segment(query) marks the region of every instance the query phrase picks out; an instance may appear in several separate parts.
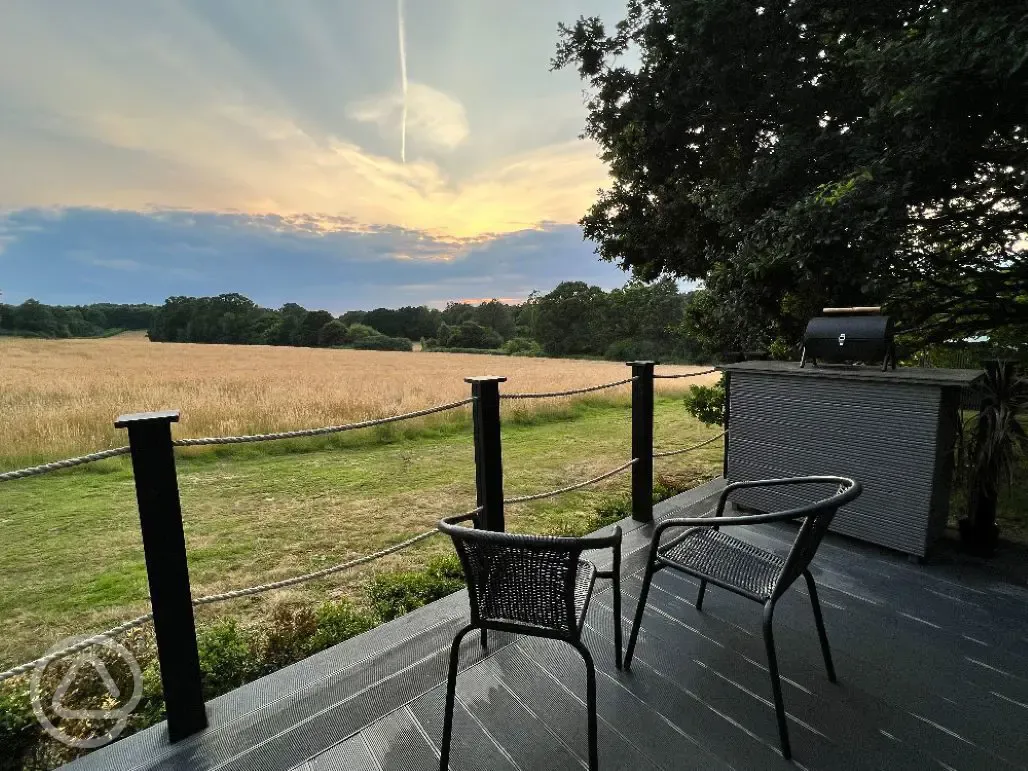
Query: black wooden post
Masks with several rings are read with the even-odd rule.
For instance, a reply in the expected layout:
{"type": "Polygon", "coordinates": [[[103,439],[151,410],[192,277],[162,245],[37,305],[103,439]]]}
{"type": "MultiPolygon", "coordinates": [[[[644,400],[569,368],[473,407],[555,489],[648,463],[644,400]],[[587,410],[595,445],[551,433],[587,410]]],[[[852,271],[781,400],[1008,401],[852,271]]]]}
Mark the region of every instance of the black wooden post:
{"type": "Polygon", "coordinates": [[[179,420],[178,411],[122,415],[114,425],[128,430],[157,648],[167,715],[169,738],[174,742],[206,728],[207,721],[202,694],[201,679],[182,518],[170,424],[179,420]]]}
{"type": "Polygon", "coordinates": [[[650,522],[653,518],[653,424],[654,402],[654,361],[637,361],[629,363],[634,379],[632,385],[632,456],[636,461],[632,468],[632,497],[633,519],[643,522],[650,522]]]}
{"type": "Polygon", "coordinates": [[[729,450],[730,432],[729,434],[730,414],[730,397],[731,373],[727,372],[723,372],[724,384],[724,425],[725,435],[723,441],[723,470],[722,474],[723,478],[728,479],[729,450]]]}
{"type": "Polygon", "coordinates": [[[507,380],[501,376],[483,376],[464,379],[472,385],[474,431],[477,497],[477,504],[483,507],[482,521],[484,529],[502,532],[505,528],[503,505],[503,481],[501,440],[499,384],[507,380]]]}

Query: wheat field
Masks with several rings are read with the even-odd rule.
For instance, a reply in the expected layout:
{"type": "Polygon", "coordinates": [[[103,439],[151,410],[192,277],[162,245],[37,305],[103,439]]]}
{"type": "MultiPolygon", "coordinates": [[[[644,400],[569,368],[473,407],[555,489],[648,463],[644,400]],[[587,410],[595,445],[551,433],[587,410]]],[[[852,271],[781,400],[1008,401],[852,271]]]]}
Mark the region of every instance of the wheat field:
{"type": "MultiPolygon", "coordinates": [[[[51,340],[0,338],[0,466],[8,468],[17,461],[53,459],[125,444],[126,436],[112,425],[119,414],[166,409],[180,409],[182,422],[173,429],[177,437],[256,433],[338,424],[399,413],[468,397],[465,376],[502,375],[509,379],[501,388],[507,392],[564,390],[623,379],[630,375],[624,363],[421,352],[407,353],[280,347],[150,343],[141,332],[103,339],[51,340]]],[[[691,383],[710,382],[715,375],[679,380],[657,380],[658,390],[683,390],[691,383]]],[[[662,374],[697,371],[702,367],[661,366],[662,374]]],[[[537,402],[509,402],[509,409],[532,410],[537,402]]],[[[628,386],[602,393],[627,397],[628,386]]]]}

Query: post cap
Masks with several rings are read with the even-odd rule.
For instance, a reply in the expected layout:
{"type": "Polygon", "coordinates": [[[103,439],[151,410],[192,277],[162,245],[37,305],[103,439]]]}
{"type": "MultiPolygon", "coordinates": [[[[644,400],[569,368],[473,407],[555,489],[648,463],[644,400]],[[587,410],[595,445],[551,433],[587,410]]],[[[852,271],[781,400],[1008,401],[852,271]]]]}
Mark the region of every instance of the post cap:
{"type": "Polygon", "coordinates": [[[494,382],[501,383],[507,381],[507,377],[491,375],[489,376],[481,376],[467,377],[463,380],[467,383],[473,383],[494,382]]]}
{"type": "Polygon", "coordinates": [[[660,363],[656,361],[644,360],[636,361],[627,362],[625,366],[643,366],[648,365],[652,367],[660,363]]]}
{"type": "Polygon", "coordinates": [[[115,428],[126,428],[132,425],[148,423],[163,422],[173,423],[179,421],[180,412],[176,410],[161,411],[130,414],[120,416],[115,422],[115,428]]]}

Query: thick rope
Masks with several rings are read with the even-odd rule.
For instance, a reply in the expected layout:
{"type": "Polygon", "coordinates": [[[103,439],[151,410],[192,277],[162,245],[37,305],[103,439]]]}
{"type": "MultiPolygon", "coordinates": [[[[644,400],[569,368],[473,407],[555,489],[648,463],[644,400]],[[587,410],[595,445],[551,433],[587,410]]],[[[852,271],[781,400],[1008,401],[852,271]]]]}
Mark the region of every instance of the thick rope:
{"type": "Polygon", "coordinates": [[[54,471],[73,467],[129,453],[130,447],[124,446],[64,460],[55,461],[24,469],[0,473],[0,482],[39,475],[54,471]]]}
{"type": "Polygon", "coordinates": [[[727,431],[723,431],[723,432],[709,439],[694,445],[684,448],[670,451],[656,452],[653,455],[654,458],[662,458],[682,454],[702,447],[712,443],[727,435],[727,431]]]}
{"type": "MultiPolygon", "coordinates": [[[[331,575],[370,562],[414,545],[438,533],[435,528],[371,554],[306,574],[283,580],[194,599],[192,603],[194,608],[232,599],[254,595],[299,584],[331,575]]],[[[61,658],[84,650],[109,638],[144,625],[153,619],[153,612],[132,619],[101,633],[97,634],[30,662],[15,667],[0,674],[0,682],[28,673],[38,667],[42,668],[61,658]]],[[[469,516],[483,511],[482,506],[463,514],[469,516]]]]}
{"type": "Polygon", "coordinates": [[[446,411],[461,407],[474,402],[473,397],[463,400],[403,414],[343,425],[256,435],[215,437],[175,440],[172,445],[181,447],[246,443],[325,435],[376,426],[416,418],[446,411]]]}
{"type": "Polygon", "coordinates": [[[592,392],[625,385],[634,382],[634,377],[619,381],[576,389],[554,392],[532,393],[513,393],[501,394],[500,399],[536,399],[568,396],[592,392]]]}
{"type": "Polygon", "coordinates": [[[614,469],[589,480],[562,488],[547,492],[516,497],[504,500],[504,504],[511,504],[528,502],[553,497],[568,492],[583,488],[601,481],[623,472],[639,461],[637,459],[633,459],[614,469]]]}
{"type": "Polygon", "coordinates": [[[652,376],[656,379],[674,379],[695,377],[709,374],[717,372],[717,369],[712,368],[710,369],[698,372],[677,374],[655,374],[652,376]]]}

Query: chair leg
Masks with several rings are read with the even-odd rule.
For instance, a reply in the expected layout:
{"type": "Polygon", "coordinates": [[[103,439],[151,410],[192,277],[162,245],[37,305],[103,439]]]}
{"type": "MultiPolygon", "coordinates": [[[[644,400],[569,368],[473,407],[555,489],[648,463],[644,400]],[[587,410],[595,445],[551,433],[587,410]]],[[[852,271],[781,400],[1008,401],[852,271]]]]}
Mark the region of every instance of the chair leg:
{"type": "Polygon", "coordinates": [[[614,573],[613,580],[613,600],[614,630],[616,657],[616,666],[618,670],[622,669],[623,663],[622,626],[620,578],[619,571],[614,573]]]}
{"type": "Polygon", "coordinates": [[[791,751],[779,675],[777,659],[772,630],[772,623],[774,608],[774,601],[769,601],[764,607],[763,631],[767,654],[768,662],[782,754],[785,759],[791,759],[791,751]]]}
{"type": "Polygon", "coordinates": [[[440,753],[440,771],[448,771],[451,742],[453,715],[455,704],[455,693],[457,673],[459,664],[459,645],[466,634],[475,628],[472,624],[460,630],[452,642],[450,653],[446,692],[443,731],[440,753]]]}
{"type": "Polygon", "coordinates": [[[696,601],[695,604],[697,611],[701,611],[705,592],[707,586],[707,582],[705,579],[701,579],[696,601]]]}
{"type": "Polygon", "coordinates": [[[488,648],[488,629],[482,628],[480,634],[480,640],[482,648],[488,648]]]}
{"type": "Polygon", "coordinates": [[[635,646],[653,575],[657,569],[652,553],[648,561],[645,575],[631,631],[627,648],[624,659],[623,668],[627,670],[630,666],[634,653],[635,646]]]}
{"type": "Polygon", "coordinates": [[[579,642],[573,644],[585,661],[587,674],[587,698],[589,771],[598,771],[597,725],[596,683],[594,662],[587,648],[579,642]]]}
{"type": "Polygon", "coordinates": [[[836,676],[818,597],[816,586],[809,570],[805,570],[804,574],[810,598],[829,681],[833,683],[837,682],[836,676]]]}

